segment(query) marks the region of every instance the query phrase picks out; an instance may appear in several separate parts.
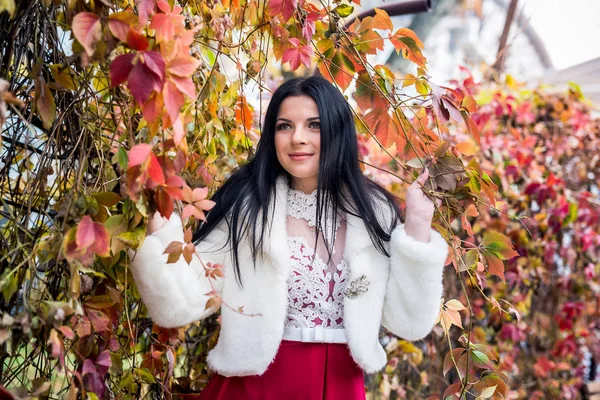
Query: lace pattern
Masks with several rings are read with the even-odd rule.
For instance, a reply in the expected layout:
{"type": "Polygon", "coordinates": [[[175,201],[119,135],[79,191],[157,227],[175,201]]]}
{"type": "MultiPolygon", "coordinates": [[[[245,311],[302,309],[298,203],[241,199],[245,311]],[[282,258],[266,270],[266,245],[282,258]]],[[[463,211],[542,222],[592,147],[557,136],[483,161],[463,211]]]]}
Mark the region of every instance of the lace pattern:
{"type": "MultiPolygon", "coordinates": [[[[331,328],[343,328],[343,300],[348,281],[350,271],[347,263],[343,258],[343,236],[341,232],[346,230],[342,218],[338,218],[334,238],[338,233],[340,238],[333,243],[332,255],[331,260],[321,236],[315,250],[313,247],[315,239],[314,232],[316,212],[316,191],[310,194],[291,189],[288,193],[288,218],[287,222],[288,238],[288,245],[290,250],[292,271],[288,280],[288,314],[284,326],[299,328],[309,328],[320,326],[331,328]]],[[[333,226],[330,218],[329,227],[333,226]]]]}

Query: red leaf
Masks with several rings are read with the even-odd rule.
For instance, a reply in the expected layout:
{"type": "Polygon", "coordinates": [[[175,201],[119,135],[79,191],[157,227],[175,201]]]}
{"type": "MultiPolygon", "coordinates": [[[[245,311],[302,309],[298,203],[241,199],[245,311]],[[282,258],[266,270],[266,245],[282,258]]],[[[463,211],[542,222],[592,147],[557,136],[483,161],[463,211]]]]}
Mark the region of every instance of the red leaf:
{"type": "Polygon", "coordinates": [[[294,12],[297,6],[297,0],[269,0],[268,4],[269,14],[272,16],[276,16],[281,13],[284,19],[285,20],[281,22],[287,22],[294,12]]]}
{"type": "Polygon", "coordinates": [[[103,312],[99,310],[90,309],[86,309],[86,313],[91,323],[94,332],[99,333],[109,331],[110,320],[107,315],[103,312]]]}
{"type": "Polygon", "coordinates": [[[135,50],[141,51],[145,51],[148,47],[149,43],[147,38],[142,34],[133,29],[130,28],[128,32],[126,37],[127,45],[131,48],[135,50]]]}
{"type": "Polygon", "coordinates": [[[72,26],[72,30],[75,37],[81,44],[86,51],[88,56],[92,56],[94,52],[94,46],[101,36],[101,25],[100,18],[97,14],[89,12],[80,12],[73,19],[72,26]]]}
{"type": "Polygon", "coordinates": [[[166,191],[162,190],[158,190],[155,194],[155,200],[158,210],[162,216],[168,219],[174,211],[174,207],[173,200],[166,191]]]}
{"type": "Polygon", "coordinates": [[[78,225],[76,236],[76,243],[78,248],[87,248],[94,243],[95,239],[95,234],[94,223],[89,216],[85,215],[82,219],[78,225]]]}
{"type": "Polygon", "coordinates": [[[179,91],[173,83],[167,82],[164,88],[163,93],[164,103],[170,119],[172,122],[176,121],[179,115],[181,109],[185,101],[183,94],[179,91]]]}
{"type": "Polygon", "coordinates": [[[66,326],[63,325],[58,328],[65,337],[71,340],[73,340],[75,336],[73,331],[70,327],[66,326]]]}
{"type": "Polygon", "coordinates": [[[128,167],[130,168],[141,164],[145,162],[152,151],[152,146],[149,144],[143,143],[134,146],[129,152],[128,159],[128,167]]]}
{"type": "Polygon", "coordinates": [[[148,99],[151,93],[155,90],[159,91],[162,90],[162,82],[156,74],[152,71],[142,62],[138,62],[133,68],[130,74],[129,73],[128,87],[136,101],[141,105],[148,99]]]}
{"type": "Polygon", "coordinates": [[[110,356],[109,350],[105,350],[99,354],[96,360],[96,364],[99,365],[109,368],[110,368],[112,364],[110,356]]]}
{"type": "Polygon", "coordinates": [[[289,62],[292,70],[296,70],[301,64],[305,65],[306,67],[310,67],[312,57],[314,52],[310,45],[301,45],[297,38],[292,38],[288,40],[292,46],[285,51],[282,58],[282,63],[289,62]]]}
{"type": "Polygon", "coordinates": [[[168,3],[163,0],[158,1],[158,7],[164,13],[159,13],[154,16],[150,25],[150,27],[156,31],[156,39],[158,43],[172,40],[177,32],[182,32],[185,30],[184,26],[185,16],[179,15],[182,9],[175,5],[171,11],[168,3]]]}
{"type": "Polygon", "coordinates": [[[133,67],[133,61],[135,57],[134,53],[127,54],[121,55],[114,59],[110,67],[110,74],[111,86],[115,87],[126,81],[133,67]]]}
{"type": "Polygon", "coordinates": [[[95,241],[91,249],[94,253],[101,257],[106,257],[110,256],[110,236],[108,231],[104,225],[99,223],[94,222],[94,229],[95,241]]]}
{"type": "Polygon", "coordinates": [[[160,81],[164,81],[165,75],[165,63],[164,59],[160,53],[156,51],[146,51],[143,56],[143,60],[151,71],[155,73],[159,77],[160,81]]]}
{"type": "Polygon", "coordinates": [[[164,174],[162,168],[158,159],[154,153],[150,153],[150,158],[148,166],[148,171],[149,177],[155,184],[162,185],[165,183],[165,179],[164,174]]]}
{"type": "Polygon", "coordinates": [[[108,20],[108,26],[113,36],[126,43],[128,34],[131,28],[135,28],[137,24],[138,20],[137,16],[130,11],[124,11],[120,12],[117,12],[109,15],[108,20]]]}

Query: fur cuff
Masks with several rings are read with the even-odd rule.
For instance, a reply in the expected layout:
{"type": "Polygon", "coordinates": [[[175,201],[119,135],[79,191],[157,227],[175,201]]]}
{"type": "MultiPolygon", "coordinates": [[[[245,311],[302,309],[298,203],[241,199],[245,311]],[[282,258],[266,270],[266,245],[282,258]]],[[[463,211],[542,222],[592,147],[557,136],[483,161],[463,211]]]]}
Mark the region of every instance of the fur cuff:
{"type": "Polygon", "coordinates": [[[403,223],[394,229],[390,242],[392,251],[396,250],[407,259],[415,264],[422,265],[444,265],[448,252],[448,246],[446,242],[439,232],[431,229],[430,242],[421,242],[406,234],[403,223]]]}

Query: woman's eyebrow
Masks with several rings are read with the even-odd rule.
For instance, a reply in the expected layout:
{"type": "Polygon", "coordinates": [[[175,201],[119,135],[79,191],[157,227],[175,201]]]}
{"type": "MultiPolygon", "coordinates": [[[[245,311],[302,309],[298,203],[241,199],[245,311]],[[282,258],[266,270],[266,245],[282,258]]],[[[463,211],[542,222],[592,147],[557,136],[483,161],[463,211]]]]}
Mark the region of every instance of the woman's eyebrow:
{"type": "MultiPolygon", "coordinates": [[[[305,119],[310,122],[311,121],[318,120],[321,118],[319,117],[312,117],[305,119]]],[[[277,119],[277,121],[292,122],[291,120],[284,118],[281,117],[277,119]]]]}

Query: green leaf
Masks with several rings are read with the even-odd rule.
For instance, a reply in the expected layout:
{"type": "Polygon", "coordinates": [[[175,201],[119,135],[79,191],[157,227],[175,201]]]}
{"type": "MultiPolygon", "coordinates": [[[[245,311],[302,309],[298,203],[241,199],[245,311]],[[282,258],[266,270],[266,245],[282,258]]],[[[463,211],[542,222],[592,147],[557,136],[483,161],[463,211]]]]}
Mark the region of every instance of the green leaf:
{"type": "Polygon", "coordinates": [[[467,252],[464,257],[464,265],[460,265],[459,267],[459,271],[461,272],[472,268],[476,265],[479,260],[479,254],[477,250],[476,249],[472,249],[468,251],[467,252]]]}
{"type": "Polygon", "coordinates": [[[145,237],[146,231],[145,227],[139,227],[132,231],[124,232],[116,236],[116,238],[123,243],[129,247],[133,249],[137,249],[141,246],[143,242],[145,237]]]}
{"type": "Polygon", "coordinates": [[[135,368],[134,373],[140,377],[144,382],[149,383],[156,383],[156,380],[154,376],[145,368],[135,368]]]}
{"type": "Polygon", "coordinates": [[[113,192],[95,192],[97,193],[92,193],[92,195],[96,200],[99,203],[107,207],[111,207],[115,205],[120,201],[122,200],[122,197],[117,194],[113,192]]]}
{"type": "Polygon", "coordinates": [[[345,18],[351,15],[354,10],[354,7],[346,4],[341,4],[332,11],[336,13],[342,18],[345,18]]]}
{"type": "Polygon", "coordinates": [[[119,147],[118,151],[117,153],[119,166],[124,170],[128,170],[128,156],[126,151],[123,147],[119,147]]]}
{"type": "Polygon", "coordinates": [[[520,255],[513,248],[509,238],[497,232],[491,231],[489,231],[484,234],[484,236],[480,246],[493,255],[502,260],[507,260],[520,255]]]}
{"type": "Polygon", "coordinates": [[[14,294],[18,289],[17,279],[14,274],[10,274],[0,281],[0,289],[4,298],[5,302],[8,303],[14,294]]]}

